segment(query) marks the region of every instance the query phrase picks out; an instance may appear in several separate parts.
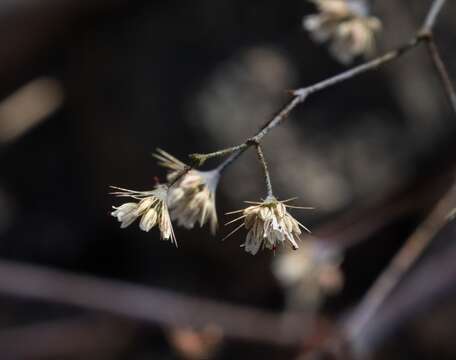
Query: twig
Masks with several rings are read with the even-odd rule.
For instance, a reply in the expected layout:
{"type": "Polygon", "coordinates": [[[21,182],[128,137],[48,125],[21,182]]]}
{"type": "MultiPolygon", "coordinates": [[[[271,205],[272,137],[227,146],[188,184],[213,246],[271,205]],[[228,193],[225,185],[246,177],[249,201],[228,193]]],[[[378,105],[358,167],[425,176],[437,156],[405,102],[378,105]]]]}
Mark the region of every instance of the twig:
{"type": "MultiPolygon", "coordinates": [[[[367,293],[358,307],[354,315],[348,323],[346,330],[348,338],[351,342],[360,335],[367,324],[404,276],[425,251],[436,235],[446,225],[448,214],[455,208],[456,202],[456,183],[453,183],[452,187],[441,199],[431,213],[409,238],[404,245],[367,293]]],[[[455,114],[456,114],[456,93],[445,64],[442,60],[434,40],[432,29],[435,24],[436,19],[443,6],[447,2],[444,0],[435,0],[432,5],[424,24],[421,33],[426,41],[427,47],[436,69],[455,114]]]]}
{"type": "Polygon", "coordinates": [[[190,157],[202,164],[208,159],[218,156],[223,156],[232,153],[236,154],[231,160],[223,166],[223,170],[236,159],[249,147],[261,142],[266,135],[273,129],[285,121],[297,106],[305,101],[309,95],[313,94],[332,87],[340,83],[358,76],[367,72],[372,71],[400,57],[421,43],[429,40],[429,32],[420,30],[410,41],[394,50],[392,50],[377,58],[334,76],[309,86],[297,89],[291,92],[293,96],[291,100],[270,120],[264,124],[258,132],[252,137],[248,139],[242,144],[226,149],[212,153],[206,154],[192,154],[190,157]]]}
{"type": "Polygon", "coordinates": [[[426,31],[431,31],[435,24],[437,18],[446,2],[446,0],[434,0],[429,11],[423,26],[423,30],[426,31]]]}
{"type": "MultiPolygon", "coordinates": [[[[360,335],[366,325],[403,277],[426,249],[440,229],[447,223],[447,216],[454,208],[456,204],[456,183],[453,183],[452,187],[440,200],[431,213],[409,238],[401,249],[394,257],[391,262],[369,290],[358,307],[352,320],[348,322],[347,330],[349,342],[360,335]]],[[[432,5],[421,31],[422,36],[426,43],[433,62],[453,109],[456,115],[456,93],[445,65],[441,58],[433,37],[432,29],[435,24],[436,19],[440,12],[446,2],[445,0],[435,0],[432,5]]]]}
{"type": "Polygon", "coordinates": [[[72,274],[67,272],[14,262],[0,261],[0,293],[32,299],[64,304],[109,313],[166,327],[175,326],[189,326],[193,328],[200,328],[210,325],[218,326],[226,337],[245,341],[265,343],[277,346],[297,346],[307,334],[303,326],[308,319],[305,315],[292,313],[273,313],[242,306],[238,306],[182,295],[169,291],[122,282],[72,274]]]}
{"type": "Polygon", "coordinates": [[[426,256],[414,270],[409,273],[406,280],[392,293],[388,302],[384,304],[372,318],[359,337],[351,344],[355,357],[363,359],[381,345],[387,335],[392,335],[408,321],[416,320],[416,315],[422,316],[424,312],[429,311],[432,306],[449,300],[454,292],[454,280],[456,276],[456,268],[454,259],[456,258],[456,248],[453,237],[455,227],[453,223],[449,225],[437,235],[436,239],[439,243],[439,247],[432,249],[432,256],[426,256]]]}
{"type": "Polygon", "coordinates": [[[348,321],[346,329],[348,341],[352,341],[355,338],[360,335],[366,325],[392,291],[415,262],[421,256],[438,232],[444,227],[447,222],[447,217],[451,210],[455,207],[456,201],[456,185],[453,185],[449,191],[445,194],[425,220],[407,240],[405,244],[401,249],[394,257],[386,269],[379,277],[374,284],[369,290],[356,310],[354,316],[348,321]]]}
{"type": "Polygon", "coordinates": [[[255,146],[257,152],[258,158],[263,168],[266,186],[267,192],[267,197],[269,197],[273,196],[272,186],[269,172],[266,160],[265,159],[261,146],[258,142],[255,146]]]}
{"type": "Polygon", "coordinates": [[[437,73],[444,87],[447,96],[454,112],[456,115],[456,92],[454,87],[452,83],[446,66],[442,59],[439,51],[434,39],[434,37],[431,33],[427,42],[427,48],[432,60],[437,73]]]}

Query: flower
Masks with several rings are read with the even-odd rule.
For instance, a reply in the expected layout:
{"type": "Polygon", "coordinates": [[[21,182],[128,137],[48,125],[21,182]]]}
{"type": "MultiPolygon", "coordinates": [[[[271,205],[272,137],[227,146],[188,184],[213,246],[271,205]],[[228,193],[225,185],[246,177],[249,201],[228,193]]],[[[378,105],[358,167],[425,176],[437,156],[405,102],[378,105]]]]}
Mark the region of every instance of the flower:
{"type": "Polygon", "coordinates": [[[169,240],[177,246],[177,243],[173,229],[167,205],[168,193],[168,186],[160,184],[150,191],[137,191],[115,187],[111,187],[119,191],[111,193],[119,197],[128,197],[137,200],[137,202],[129,202],[117,207],[113,206],[114,210],[111,214],[121,223],[121,228],[125,228],[132,224],[137,218],[141,217],[139,225],[140,229],[144,231],[149,232],[154,226],[158,226],[161,234],[161,238],[165,240],[169,240]]]}
{"type": "Polygon", "coordinates": [[[248,230],[245,242],[240,246],[245,248],[245,251],[254,255],[262,248],[267,248],[275,251],[279,244],[289,243],[294,250],[299,248],[298,243],[301,233],[300,227],[310,233],[308,229],[289,214],[287,208],[311,209],[287,205],[285,204],[293,199],[282,201],[277,200],[274,196],[270,196],[261,202],[245,202],[252,205],[244,209],[228,213],[229,214],[241,213],[243,215],[231,221],[226,225],[243,219],[243,223],[224,238],[227,238],[244,226],[248,230]]]}
{"type": "Polygon", "coordinates": [[[188,166],[163,150],[159,149],[154,155],[159,161],[160,165],[170,170],[167,178],[171,185],[169,190],[168,203],[172,219],[177,220],[179,225],[191,230],[197,222],[201,227],[209,222],[211,231],[214,235],[218,224],[215,201],[215,193],[220,175],[219,170],[207,171],[200,171],[193,169],[189,170],[188,166]]]}
{"type": "Polygon", "coordinates": [[[367,4],[361,0],[309,0],[315,3],[320,13],[311,15],[305,17],[303,23],[304,28],[309,31],[314,40],[318,42],[323,42],[330,41],[330,51],[332,55],[342,63],[347,64],[351,62],[355,57],[360,55],[369,56],[374,52],[375,46],[375,33],[381,29],[381,22],[375,17],[369,16],[367,4]]]}

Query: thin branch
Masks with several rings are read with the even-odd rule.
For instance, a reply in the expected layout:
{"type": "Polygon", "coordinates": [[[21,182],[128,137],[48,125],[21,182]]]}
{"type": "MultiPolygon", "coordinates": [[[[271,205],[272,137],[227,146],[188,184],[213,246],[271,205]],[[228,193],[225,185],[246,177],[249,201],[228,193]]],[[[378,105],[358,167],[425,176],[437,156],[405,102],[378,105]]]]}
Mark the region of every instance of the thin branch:
{"type": "MultiPolygon", "coordinates": [[[[434,45],[432,37],[432,30],[435,24],[437,18],[446,2],[446,0],[434,0],[431,6],[423,26],[409,42],[374,59],[337,75],[307,87],[302,88],[292,91],[293,97],[274,117],[263,125],[258,133],[241,144],[237,146],[212,153],[206,154],[193,154],[189,156],[197,162],[203,163],[209,158],[227,155],[233,153],[235,153],[228,162],[223,164],[222,169],[224,169],[240,156],[244,152],[246,148],[261,142],[264,136],[266,136],[269,132],[288,118],[290,114],[297,106],[305,101],[309,95],[329,88],[333,86],[367,72],[375,69],[400,57],[423,42],[427,42],[430,46],[434,45]]],[[[456,100],[451,99],[455,102],[456,107],[456,100]]]]}
{"type": "MultiPolygon", "coordinates": [[[[348,323],[347,330],[349,342],[361,334],[366,325],[405,275],[424,252],[432,241],[435,236],[447,223],[448,216],[456,205],[456,183],[454,182],[449,191],[442,197],[431,213],[409,238],[401,249],[394,257],[391,262],[369,290],[358,307],[353,318],[348,323]]],[[[426,41],[427,47],[451,105],[456,115],[456,93],[448,72],[435,43],[432,31],[434,25],[437,17],[446,2],[445,0],[435,0],[432,5],[421,31],[422,39],[426,41]]]]}
{"type": "Polygon", "coordinates": [[[261,146],[258,142],[255,146],[257,152],[258,158],[263,168],[267,192],[267,197],[269,197],[273,196],[272,186],[269,172],[266,160],[265,159],[261,146]]]}
{"type": "Polygon", "coordinates": [[[393,290],[416,261],[424,252],[432,241],[437,233],[447,224],[447,217],[456,204],[456,185],[453,185],[437,204],[428,217],[424,221],[407,240],[405,244],[392,260],[391,262],[369,290],[355,312],[353,317],[348,321],[346,329],[349,342],[360,335],[367,324],[393,290]]]}
{"type": "Polygon", "coordinates": [[[64,304],[107,313],[164,326],[189,326],[196,329],[211,325],[218,326],[226,337],[245,341],[265,343],[277,346],[296,346],[301,343],[303,338],[311,332],[313,328],[303,330],[303,326],[309,319],[305,315],[293,313],[273,313],[243,306],[239,306],[183,295],[160,289],[122,282],[72,274],[67,272],[36,266],[0,260],[0,293],[30,299],[64,304]]]}
{"type": "Polygon", "coordinates": [[[445,64],[442,59],[439,51],[434,39],[433,35],[431,34],[427,43],[427,48],[432,60],[437,73],[444,87],[444,89],[454,112],[456,116],[456,92],[454,87],[451,81],[449,73],[445,64]]]}
{"type": "Polygon", "coordinates": [[[233,153],[218,166],[217,169],[218,170],[220,174],[230,165],[239,157],[242,155],[245,150],[247,150],[248,147],[247,146],[237,150],[233,153]]]}
{"type": "Polygon", "coordinates": [[[224,149],[212,153],[202,154],[197,153],[191,154],[189,155],[190,159],[194,162],[199,166],[201,166],[206,161],[209,159],[217,157],[222,157],[247,148],[249,146],[246,144],[242,144],[240,145],[239,145],[224,149]]]}
{"type": "MultiPolygon", "coordinates": [[[[329,88],[347,80],[354,78],[364,73],[375,70],[381,66],[398,58],[412,49],[422,42],[427,40],[430,34],[420,32],[407,43],[394,50],[390,51],[383,55],[377,58],[322,81],[309,86],[292,91],[293,97],[274,117],[263,125],[259,131],[252,137],[248,139],[243,143],[234,147],[207,154],[192,154],[191,157],[198,161],[204,161],[213,157],[226,155],[234,152],[238,154],[232,159],[236,159],[242,154],[246,148],[261,142],[264,137],[273,129],[285,121],[293,110],[300,104],[304,102],[307,98],[310,95],[329,88]]],[[[235,161],[231,160],[228,165],[235,161]]],[[[224,164],[223,168],[228,167],[224,164]]]]}
{"type": "Polygon", "coordinates": [[[434,26],[438,16],[446,2],[446,0],[434,0],[429,11],[424,23],[423,28],[424,31],[430,32],[434,26]]]}

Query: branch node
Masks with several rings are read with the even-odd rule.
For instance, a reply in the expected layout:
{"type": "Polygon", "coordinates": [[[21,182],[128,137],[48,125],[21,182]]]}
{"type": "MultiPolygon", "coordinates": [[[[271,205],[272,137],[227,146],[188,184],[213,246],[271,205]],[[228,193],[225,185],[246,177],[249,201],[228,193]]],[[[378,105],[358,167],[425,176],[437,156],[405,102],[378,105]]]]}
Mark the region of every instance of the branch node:
{"type": "Polygon", "coordinates": [[[192,154],[188,155],[192,163],[192,166],[195,167],[199,167],[203,165],[206,162],[207,158],[208,157],[203,154],[193,153],[195,154],[192,154]]]}

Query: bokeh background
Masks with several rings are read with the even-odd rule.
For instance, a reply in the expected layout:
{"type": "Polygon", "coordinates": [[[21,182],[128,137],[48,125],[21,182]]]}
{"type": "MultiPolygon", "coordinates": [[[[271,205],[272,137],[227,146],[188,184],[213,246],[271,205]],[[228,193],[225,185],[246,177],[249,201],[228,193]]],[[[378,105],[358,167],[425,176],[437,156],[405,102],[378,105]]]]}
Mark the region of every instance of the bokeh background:
{"type": "MultiPolygon", "coordinates": [[[[382,68],[312,96],[288,121],[265,138],[264,149],[278,197],[298,196],[300,205],[316,207],[315,211],[295,212],[297,218],[310,227],[333,265],[325,274],[303,270],[301,265],[310,261],[305,247],[297,252],[261,253],[254,257],[241,250],[242,232],[222,242],[229,230],[222,226],[214,239],[205,228],[188,231],[176,229],[179,249],[159,240],[158,232],[143,233],[134,225],[123,231],[109,213],[118,200],[109,195],[109,184],[135,189],[150,189],[156,176],[165,177],[150,155],[158,146],[185,161],[188,153],[212,151],[237,144],[252,134],[290,98],[286,90],[311,84],[344,70],[323,47],[315,44],[301,28],[302,18],[315,10],[307,0],[273,1],[205,0],[164,2],[111,0],[20,0],[0,3],[0,334],[1,359],[231,359],[235,358],[296,359],[354,309],[372,282],[452,182],[456,121],[425,50],[420,47],[382,68]],[[277,326],[283,311],[295,312],[291,334],[277,326]],[[295,274],[292,283],[280,276],[280,265],[295,274]]],[[[455,228],[450,222],[369,324],[358,345],[378,359],[456,359],[455,228]]],[[[261,171],[253,153],[248,152],[224,174],[216,197],[219,214],[241,208],[243,200],[257,200],[265,194],[261,171]]],[[[408,41],[425,16],[431,1],[377,1],[374,9],[385,25],[379,41],[379,53],[408,41]]],[[[436,40],[454,79],[456,74],[454,3],[445,7],[436,29],[436,40]]]]}

